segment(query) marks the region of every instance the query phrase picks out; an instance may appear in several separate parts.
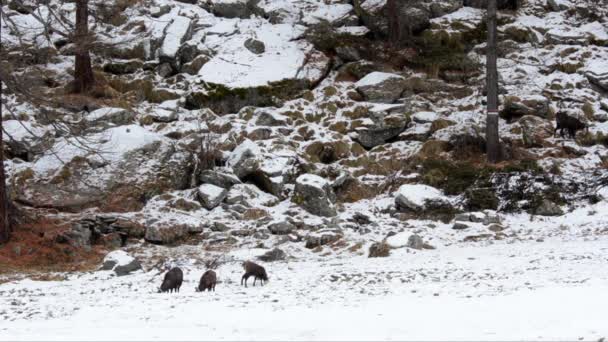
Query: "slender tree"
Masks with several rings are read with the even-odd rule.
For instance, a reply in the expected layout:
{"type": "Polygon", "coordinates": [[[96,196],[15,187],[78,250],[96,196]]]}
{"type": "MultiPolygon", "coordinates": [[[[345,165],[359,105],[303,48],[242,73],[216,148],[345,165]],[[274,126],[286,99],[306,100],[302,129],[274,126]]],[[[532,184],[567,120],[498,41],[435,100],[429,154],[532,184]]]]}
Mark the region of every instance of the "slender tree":
{"type": "Polygon", "coordinates": [[[501,159],[499,135],[498,98],[498,83],[497,60],[497,0],[488,0],[487,17],[487,30],[488,28],[487,39],[486,63],[487,71],[486,75],[487,97],[486,139],[487,158],[490,163],[496,163],[501,159]]]}
{"type": "Polygon", "coordinates": [[[401,31],[399,18],[398,13],[399,4],[398,4],[400,0],[388,0],[386,4],[386,13],[388,17],[388,35],[390,42],[396,45],[400,45],[401,35],[401,31]]]}
{"type": "MultiPolygon", "coordinates": [[[[2,111],[0,106],[0,244],[8,242],[10,235],[11,230],[9,217],[8,202],[9,199],[6,192],[6,184],[4,168],[4,157],[3,134],[2,111]]],[[[2,83],[0,80],[0,95],[2,92],[2,83]]]]}
{"type": "Polygon", "coordinates": [[[74,39],[76,47],[75,56],[75,75],[74,92],[79,93],[85,92],[91,89],[95,81],[91,63],[90,49],[92,38],[89,34],[89,27],[88,23],[89,13],[89,9],[88,0],[76,0],[76,23],[74,39]]]}

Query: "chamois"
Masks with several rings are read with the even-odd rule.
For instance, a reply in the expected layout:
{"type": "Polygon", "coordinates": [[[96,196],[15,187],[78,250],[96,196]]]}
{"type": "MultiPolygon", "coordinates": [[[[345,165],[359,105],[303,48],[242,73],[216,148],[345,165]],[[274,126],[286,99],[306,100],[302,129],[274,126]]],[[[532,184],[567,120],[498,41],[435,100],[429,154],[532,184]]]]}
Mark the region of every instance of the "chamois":
{"type": "Polygon", "coordinates": [[[255,287],[256,280],[260,280],[262,285],[269,280],[265,269],[261,266],[251,261],[245,261],[242,265],[246,273],[242,277],[241,281],[241,285],[243,285],[243,281],[246,288],[247,286],[247,281],[250,276],[254,276],[254,285],[255,287]]]}

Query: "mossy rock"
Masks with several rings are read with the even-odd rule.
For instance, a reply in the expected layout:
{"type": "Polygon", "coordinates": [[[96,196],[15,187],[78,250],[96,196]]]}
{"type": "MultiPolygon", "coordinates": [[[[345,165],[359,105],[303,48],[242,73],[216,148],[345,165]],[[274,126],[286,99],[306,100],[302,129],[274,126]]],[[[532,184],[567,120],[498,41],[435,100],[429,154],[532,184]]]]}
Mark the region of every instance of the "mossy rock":
{"type": "Polygon", "coordinates": [[[432,134],[442,129],[455,125],[456,123],[450,120],[444,119],[437,119],[431,123],[430,132],[432,134]]]}
{"type": "Polygon", "coordinates": [[[232,113],[236,113],[242,108],[248,106],[264,107],[269,106],[280,106],[281,101],[294,98],[302,92],[310,87],[309,81],[303,80],[282,80],[284,81],[273,82],[268,85],[248,88],[230,88],[220,84],[208,83],[206,90],[192,92],[186,98],[186,107],[189,109],[209,108],[219,115],[232,113]]]}
{"type": "Polygon", "coordinates": [[[427,140],[423,145],[417,155],[422,158],[431,158],[439,156],[441,153],[450,151],[451,146],[448,142],[439,140],[427,140]]]}
{"type": "Polygon", "coordinates": [[[468,189],[465,193],[466,206],[467,210],[472,211],[478,211],[487,209],[496,210],[498,209],[499,201],[493,188],[479,188],[475,189],[468,189]]]}

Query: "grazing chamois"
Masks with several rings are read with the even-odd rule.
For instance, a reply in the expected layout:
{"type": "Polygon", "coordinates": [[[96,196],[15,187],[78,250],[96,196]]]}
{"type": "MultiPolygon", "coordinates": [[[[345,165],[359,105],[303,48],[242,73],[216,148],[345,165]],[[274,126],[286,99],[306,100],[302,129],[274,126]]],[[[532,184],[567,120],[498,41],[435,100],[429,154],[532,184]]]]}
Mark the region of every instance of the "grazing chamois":
{"type": "Polygon", "coordinates": [[[588,125],[581,121],[577,118],[570,116],[564,111],[562,110],[560,105],[560,110],[556,114],[556,127],[554,131],[554,137],[559,129],[560,135],[564,139],[564,130],[566,130],[567,134],[570,138],[574,139],[578,130],[588,129],[588,125]]]}
{"type": "Polygon", "coordinates": [[[198,287],[195,288],[196,292],[203,292],[206,290],[211,291],[211,290],[215,291],[215,287],[217,282],[217,278],[216,273],[212,270],[208,270],[201,276],[200,281],[198,287]]]}
{"type": "Polygon", "coordinates": [[[241,281],[241,285],[243,285],[243,281],[246,288],[247,286],[247,281],[250,276],[254,276],[254,285],[255,287],[256,280],[260,280],[262,285],[269,280],[265,269],[261,266],[251,261],[245,261],[242,265],[246,273],[242,277],[241,281]]]}
{"type": "Polygon", "coordinates": [[[178,267],[174,267],[170,271],[166,273],[162,284],[158,291],[159,292],[171,292],[176,291],[178,293],[183,281],[183,271],[178,267]]]}

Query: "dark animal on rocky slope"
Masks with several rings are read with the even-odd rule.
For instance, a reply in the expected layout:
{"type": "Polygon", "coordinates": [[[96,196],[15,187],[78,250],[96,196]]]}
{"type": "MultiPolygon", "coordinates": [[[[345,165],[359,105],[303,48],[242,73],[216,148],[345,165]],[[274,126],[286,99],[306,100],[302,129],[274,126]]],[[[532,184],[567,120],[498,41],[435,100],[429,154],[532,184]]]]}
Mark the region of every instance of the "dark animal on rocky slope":
{"type": "Polygon", "coordinates": [[[559,111],[556,115],[556,127],[554,133],[556,136],[558,129],[560,132],[560,136],[564,139],[564,130],[566,130],[570,138],[574,139],[578,130],[584,129],[588,129],[588,126],[577,118],[569,116],[569,115],[562,111],[559,111]]]}
{"type": "Polygon", "coordinates": [[[162,284],[158,292],[173,292],[174,290],[178,293],[183,281],[183,271],[178,267],[174,267],[170,271],[166,273],[162,284]]]}
{"type": "Polygon", "coordinates": [[[241,281],[241,285],[243,285],[243,280],[246,288],[247,286],[247,281],[250,276],[254,276],[254,285],[255,287],[256,280],[260,280],[262,285],[269,280],[265,269],[261,266],[251,261],[245,261],[242,265],[245,271],[245,273],[242,277],[241,281]]]}
{"type": "Polygon", "coordinates": [[[211,290],[215,291],[215,288],[217,280],[216,274],[213,270],[209,270],[204,273],[200,279],[200,280],[199,284],[197,288],[195,288],[196,292],[203,292],[206,290],[211,291],[211,290]]]}

